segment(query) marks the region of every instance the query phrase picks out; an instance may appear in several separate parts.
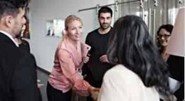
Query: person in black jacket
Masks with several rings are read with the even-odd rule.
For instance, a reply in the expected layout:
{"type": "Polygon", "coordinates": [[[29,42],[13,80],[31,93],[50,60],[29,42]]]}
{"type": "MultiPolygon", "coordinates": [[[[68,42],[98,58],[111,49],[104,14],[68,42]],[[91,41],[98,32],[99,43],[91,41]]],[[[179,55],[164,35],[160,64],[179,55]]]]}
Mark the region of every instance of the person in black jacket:
{"type": "Polygon", "coordinates": [[[18,34],[19,35],[23,25],[26,23],[25,17],[25,11],[27,6],[29,2],[28,0],[0,0],[0,101],[41,101],[41,96],[39,92],[39,90],[37,86],[36,63],[34,58],[30,53],[26,52],[19,48],[18,47],[18,43],[16,43],[15,38],[18,34]]]}
{"type": "Polygon", "coordinates": [[[176,80],[180,83],[180,87],[174,92],[174,94],[177,99],[177,101],[183,101],[184,97],[184,57],[177,56],[173,55],[170,55],[167,61],[169,72],[170,70],[170,77],[176,80]]]}

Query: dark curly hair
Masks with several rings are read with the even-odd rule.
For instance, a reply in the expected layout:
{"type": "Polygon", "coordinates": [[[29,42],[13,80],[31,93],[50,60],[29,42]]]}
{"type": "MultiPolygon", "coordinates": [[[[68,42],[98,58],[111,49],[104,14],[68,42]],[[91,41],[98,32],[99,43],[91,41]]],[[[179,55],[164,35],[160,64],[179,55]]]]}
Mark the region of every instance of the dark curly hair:
{"type": "Polygon", "coordinates": [[[170,33],[171,36],[171,34],[173,29],[173,25],[169,24],[165,24],[165,25],[160,26],[157,32],[157,35],[159,35],[160,30],[163,29],[164,29],[170,33]]]}
{"type": "Polygon", "coordinates": [[[165,62],[161,57],[159,53],[155,44],[153,43],[152,38],[149,33],[148,29],[145,23],[140,17],[132,15],[128,15],[123,17],[122,17],[117,20],[114,25],[109,42],[109,47],[107,52],[108,56],[110,62],[116,64],[123,64],[125,67],[134,72],[140,77],[143,83],[146,87],[150,87],[154,86],[159,92],[160,93],[168,97],[171,93],[169,87],[168,78],[169,72],[168,74],[167,66],[165,62]]]}
{"type": "Polygon", "coordinates": [[[106,6],[104,6],[100,8],[98,12],[98,17],[99,17],[101,13],[110,13],[112,18],[112,9],[106,6]]]}

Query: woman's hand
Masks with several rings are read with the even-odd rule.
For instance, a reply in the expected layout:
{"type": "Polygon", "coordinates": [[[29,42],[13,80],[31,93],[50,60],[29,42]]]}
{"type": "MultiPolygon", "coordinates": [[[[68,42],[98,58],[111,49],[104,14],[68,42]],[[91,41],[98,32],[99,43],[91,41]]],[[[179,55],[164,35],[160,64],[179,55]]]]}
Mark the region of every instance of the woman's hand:
{"type": "Polygon", "coordinates": [[[99,88],[97,88],[90,86],[92,87],[88,87],[90,88],[88,89],[90,93],[90,94],[94,101],[96,101],[98,97],[99,92],[99,88]]]}

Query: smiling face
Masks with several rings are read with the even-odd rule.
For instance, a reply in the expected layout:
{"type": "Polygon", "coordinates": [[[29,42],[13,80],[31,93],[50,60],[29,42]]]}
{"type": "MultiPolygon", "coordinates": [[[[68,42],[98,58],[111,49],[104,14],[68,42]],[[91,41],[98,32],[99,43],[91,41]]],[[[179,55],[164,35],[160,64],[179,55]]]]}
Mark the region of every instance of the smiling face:
{"type": "Polygon", "coordinates": [[[67,30],[66,28],[67,35],[71,40],[76,41],[80,41],[82,32],[82,25],[81,21],[78,20],[74,20],[70,22],[67,24],[67,30]]]}
{"type": "Polygon", "coordinates": [[[111,20],[112,18],[110,13],[108,12],[104,13],[100,13],[98,20],[99,19],[100,28],[104,29],[108,29],[109,28],[111,24],[111,20]]]}
{"type": "Polygon", "coordinates": [[[170,38],[170,32],[169,32],[166,30],[162,28],[159,32],[158,36],[160,45],[163,47],[166,47],[168,45],[170,38]]]}

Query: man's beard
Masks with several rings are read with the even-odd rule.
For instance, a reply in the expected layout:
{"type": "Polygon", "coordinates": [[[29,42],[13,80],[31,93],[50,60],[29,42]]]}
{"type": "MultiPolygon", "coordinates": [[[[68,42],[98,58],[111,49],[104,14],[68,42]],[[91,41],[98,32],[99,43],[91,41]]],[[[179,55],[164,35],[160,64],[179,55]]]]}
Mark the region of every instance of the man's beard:
{"type": "Polygon", "coordinates": [[[110,26],[111,25],[107,23],[103,23],[102,25],[101,23],[101,27],[100,25],[101,29],[103,29],[104,30],[109,28],[110,26]]]}
{"type": "Polygon", "coordinates": [[[20,30],[19,33],[18,32],[16,36],[14,37],[19,38],[20,38],[23,33],[22,34],[22,30],[20,30]]]}

